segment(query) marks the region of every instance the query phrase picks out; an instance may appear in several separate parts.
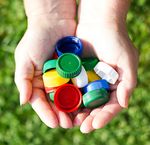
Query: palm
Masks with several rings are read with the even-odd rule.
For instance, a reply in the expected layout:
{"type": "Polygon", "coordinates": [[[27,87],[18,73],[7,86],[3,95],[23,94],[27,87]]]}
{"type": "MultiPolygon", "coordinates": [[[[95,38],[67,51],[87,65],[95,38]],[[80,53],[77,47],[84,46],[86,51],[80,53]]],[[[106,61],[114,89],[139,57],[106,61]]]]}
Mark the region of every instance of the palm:
{"type": "Polygon", "coordinates": [[[77,30],[77,36],[81,38],[83,40],[85,48],[84,55],[88,56],[89,54],[96,55],[100,60],[105,62],[113,66],[119,73],[119,79],[117,83],[118,84],[110,87],[112,87],[112,91],[110,96],[110,100],[107,104],[94,110],[90,112],[92,113],[87,113],[86,111],[78,114],[77,115],[75,119],[75,124],[81,125],[81,129],[83,132],[87,132],[91,131],[95,128],[100,128],[102,127],[110,121],[117,113],[121,111],[122,107],[127,107],[128,102],[128,98],[130,94],[135,86],[136,82],[137,59],[137,55],[136,52],[127,36],[124,32],[118,32],[113,29],[114,28],[108,27],[102,27],[97,25],[79,24],[77,30]]]}
{"type": "Polygon", "coordinates": [[[49,103],[46,98],[44,91],[44,88],[42,78],[42,67],[44,63],[46,60],[51,58],[54,51],[54,46],[56,42],[57,41],[61,38],[68,35],[74,35],[75,31],[75,24],[74,20],[63,20],[63,26],[62,24],[62,20],[60,20],[60,24],[59,26],[59,21],[57,21],[58,26],[57,24],[52,30],[51,27],[50,27],[46,29],[33,27],[28,29],[25,34],[23,38],[19,44],[16,50],[15,54],[17,69],[16,67],[16,80],[18,84],[19,82],[18,88],[21,93],[20,96],[25,100],[22,100],[23,105],[26,101],[30,100],[30,102],[33,108],[45,124],[51,127],[56,127],[59,121],[60,126],[67,128],[72,126],[72,123],[69,117],[64,113],[57,110],[54,105],[49,103]],[[60,119],[61,117],[65,119],[61,120],[60,119]],[[19,70],[18,72],[17,70],[18,68],[19,70]]]}

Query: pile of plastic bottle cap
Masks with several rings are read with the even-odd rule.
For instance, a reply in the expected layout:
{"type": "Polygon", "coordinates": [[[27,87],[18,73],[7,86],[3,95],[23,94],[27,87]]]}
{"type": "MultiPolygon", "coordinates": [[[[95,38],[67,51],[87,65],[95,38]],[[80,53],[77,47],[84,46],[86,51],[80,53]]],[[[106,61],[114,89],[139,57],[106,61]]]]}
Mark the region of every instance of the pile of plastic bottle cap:
{"type": "Polygon", "coordinates": [[[73,112],[77,110],[81,107],[91,108],[95,108],[101,106],[109,101],[110,84],[115,84],[118,78],[118,73],[112,67],[95,57],[91,57],[87,58],[81,57],[83,52],[83,46],[81,41],[79,38],[72,36],[68,36],[61,39],[56,43],[54,55],[52,60],[48,60],[44,63],[43,68],[43,79],[45,90],[49,97],[54,103],[58,109],[64,112],[73,112]]]}

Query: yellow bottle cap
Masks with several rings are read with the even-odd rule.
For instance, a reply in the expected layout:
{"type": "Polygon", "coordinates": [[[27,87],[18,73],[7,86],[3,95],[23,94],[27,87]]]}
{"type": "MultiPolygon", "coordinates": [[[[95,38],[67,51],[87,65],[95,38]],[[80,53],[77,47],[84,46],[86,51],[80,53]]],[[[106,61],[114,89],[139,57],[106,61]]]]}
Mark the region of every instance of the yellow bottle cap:
{"type": "Polygon", "coordinates": [[[88,79],[89,82],[93,82],[94,81],[102,79],[93,71],[87,71],[88,79]]]}
{"type": "Polygon", "coordinates": [[[47,87],[57,87],[67,83],[67,81],[68,83],[70,79],[61,77],[57,72],[56,69],[52,69],[54,70],[47,71],[47,72],[43,74],[43,78],[44,86],[47,87]]]}

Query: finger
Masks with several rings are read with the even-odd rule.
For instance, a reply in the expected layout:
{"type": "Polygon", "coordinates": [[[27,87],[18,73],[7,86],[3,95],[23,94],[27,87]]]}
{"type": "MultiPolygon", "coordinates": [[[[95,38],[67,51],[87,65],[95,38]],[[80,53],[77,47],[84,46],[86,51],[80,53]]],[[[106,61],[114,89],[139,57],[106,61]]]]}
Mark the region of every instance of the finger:
{"type": "Polygon", "coordinates": [[[85,119],[90,113],[90,109],[85,108],[81,110],[75,117],[73,123],[75,126],[80,126],[85,119]]]}
{"type": "Polygon", "coordinates": [[[132,65],[128,64],[129,65],[124,67],[127,68],[121,72],[120,70],[119,73],[120,75],[121,73],[120,80],[120,81],[117,87],[117,96],[119,104],[124,108],[127,108],[128,106],[128,104],[130,96],[132,93],[135,87],[137,82],[136,79],[136,72],[132,71],[132,70],[136,70],[133,67],[129,68],[130,67],[127,67],[132,65]]]}
{"type": "Polygon", "coordinates": [[[39,89],[33,89],[33,93],[31,99],[30,98],[30,103],[32,107],[37,114],[44,123],[49,127],[53,128],[57,127],[59,123],[58,124],[58,120],[56,114],[55,114],[47,100],[43,91],[39,89]]]}
{"type": "Polygon", "coordinates": [[[80,109],[77,110],[73,112],[69,113],[69,115],[72,121],[74,120],[74,119],[80,111],[80,109]]]}
{"type": "Polygon", "coordinates": [[[134,80],[129,80],[125,79],[127,80],[123,80],[118,84],[117,91],[117,96],[119,104],[123,107],[126,108],[128,107],[128,104],[130,96],[134,89],[136,85],[136,81],[134,80]]]}
{"type": "Polygon", "coordinates": [[[87,117],[83,122],[81,125],[80,129],[82,133],[88,133],[94,130],[93,126],[92,125],[93,117],[90,115],[88,116],[87,117]]]}
{"type": "Polygon", "coordinates": [[[20,105],[27,103],[31,96],[32,92],[32,81],[34,74],[34,67],[32,63],[29,58],[26,50],[28,49],[30,50],[31,48],[26,46],[26,41],[27,43],[26,38],[26,33],[18,45],[15,51],[15,62],[16,66],[15,71],[15,82],[20,94],[20,105]]]}
{"type": "Polygon", "coordinates": [[[127,88],[126,87],[125,83],[123,81],[119,83],[117,89],[117,96],[119,104],[123,107],[126,108],[128,107],[128,103],[129,99],[130,95],[129,97],[130,93],[129,91],[132,91],[127,88]]]}
{"type": "Polygon", "coordinates": [[[93,128],[98,129],[103,127],[115,117],[122,109],[122,108],[119,104],[117,100],[116,93],[117,92],[113,92],[111,95],[110,101],[106,104],[105,105],[102,110],[100,110],[94,118],[92,124],[93,128]]]}
{"type": "Polygon", "coordinates": [[[63,128],[72,128],[73,124],[72,126],[72,121],[68,114],[64,112],[58,110],[54,104],[52,103],[50,103],[52,107],[52,108],[55,112],[57,116],[59,123],[59,125],[63,128]]]}
{"type": "Polygon", "coordinates": [[[19,63],[16,63],[15,78],[15,82],[20,94],[20,105],[22,105],[26,103],[27,103],[31,96],[32,92],[32,81],[34,70],[34,69],[31,63],[27,62],[21,61],[20,65],[19,63]]]}
{"type": "Polygon", "coordinates": [[[44,87],[44,85],[42,77],[42,73],[41,73],[37,75],[36,76],[37,73],[35,71],[35,75],[32,81],[32,87],[35,88],[43,89],[44,87]]]}
{"type": "Polygon", "coordinates": [[[90,115],[94,117],[98,114],[97,113],[101,111],[104,106],[100,106],[100,107],[92,110],[90,114],[90,115]]]}

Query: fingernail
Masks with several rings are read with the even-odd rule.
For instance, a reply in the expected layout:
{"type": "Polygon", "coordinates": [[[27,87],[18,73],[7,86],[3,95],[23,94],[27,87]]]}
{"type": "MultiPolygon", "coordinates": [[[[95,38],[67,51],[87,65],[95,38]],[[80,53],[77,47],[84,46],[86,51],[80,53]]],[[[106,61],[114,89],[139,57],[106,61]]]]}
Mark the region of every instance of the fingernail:
{"type": "Polygon", "coordinates": [[[93,129],[89,129],[89,128],[83,125],[81,125],[80,130],[82,133],[87,134],[91,132],[92,130],[93,132],[93,129]]]}
{"type": "Polygon", "coordinates": [[[23,104],[21,97],[20,95],[20,106],[24,105],[23,104]]]}
{"type": "Polygon", "coordinates": [[[124,107],[127,108],[128,108],[128,103],[129,99],[126,99],[125,102],[124,107]]]}
{"type": "Polygon", "coordinates": [[[124,105],[123,107],[125,108],[128,108],[130,96],[128,96],[125,98],[124,105]]]}
{"type": "Polygon", "coordinates": [[[25,103],[24,99],[22,95],[20,95],[20,106],[24,105],[26,102],[25,103]]]}
{"type": "Polygon", "coordinates": [[[49,126],[51,128],[58,128],[58,123],[50,123],[46,126],[49,126]]]}

